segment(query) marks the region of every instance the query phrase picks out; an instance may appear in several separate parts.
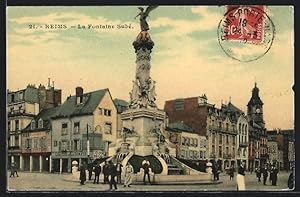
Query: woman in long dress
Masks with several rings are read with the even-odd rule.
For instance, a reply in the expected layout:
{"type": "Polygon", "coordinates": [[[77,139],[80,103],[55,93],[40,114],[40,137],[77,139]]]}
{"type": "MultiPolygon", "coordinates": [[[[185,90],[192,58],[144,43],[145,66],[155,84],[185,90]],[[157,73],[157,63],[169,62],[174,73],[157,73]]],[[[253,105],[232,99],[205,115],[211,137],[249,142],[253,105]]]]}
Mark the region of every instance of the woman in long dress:
{"type": "Polygon", "coordinates": [[[125,168],[125,176],[124,187],[130,187],[130,184],[132,184],[132,175],[134,172],[134,170],[131,164],[128,162],[125,168]]]}

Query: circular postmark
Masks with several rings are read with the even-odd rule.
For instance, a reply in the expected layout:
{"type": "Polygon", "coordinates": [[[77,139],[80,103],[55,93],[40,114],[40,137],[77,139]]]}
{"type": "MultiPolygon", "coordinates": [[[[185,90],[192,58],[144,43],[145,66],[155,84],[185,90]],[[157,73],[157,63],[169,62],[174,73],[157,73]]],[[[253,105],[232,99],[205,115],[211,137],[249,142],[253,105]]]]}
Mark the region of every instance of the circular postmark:
{"type": "Polygon", "coordinates": [[[265,6],[226,6],[226,13],[220,22],[218,26],[218,40],[221,47],[224,52],[230,57],[236,60],[244,62],[248,62],[256,60],[260,58],[266,54],[270,49],[272,45],[274,39],[275,31],[275,27],[272,21],[269,17],[265,12],[265,6]]]}

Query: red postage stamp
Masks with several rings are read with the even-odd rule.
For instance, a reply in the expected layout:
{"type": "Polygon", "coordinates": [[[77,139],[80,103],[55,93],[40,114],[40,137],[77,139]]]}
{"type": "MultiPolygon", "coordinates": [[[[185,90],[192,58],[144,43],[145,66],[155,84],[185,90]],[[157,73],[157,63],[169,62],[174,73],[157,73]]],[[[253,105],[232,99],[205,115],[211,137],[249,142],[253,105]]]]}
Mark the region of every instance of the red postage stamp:
{"type": "Polygon", "coordinates": [[[263,14],[265,10],[265,6],[263,5],[244,6],[244,7],[228,5],[226,8],[227,16],[225,20],[226,27],[224,29],[226,33],[225,37],[227,40],[250,41],[255,43],[259,43],[263,41],[264,36],[264,21],[265,19],[263,14]]]}

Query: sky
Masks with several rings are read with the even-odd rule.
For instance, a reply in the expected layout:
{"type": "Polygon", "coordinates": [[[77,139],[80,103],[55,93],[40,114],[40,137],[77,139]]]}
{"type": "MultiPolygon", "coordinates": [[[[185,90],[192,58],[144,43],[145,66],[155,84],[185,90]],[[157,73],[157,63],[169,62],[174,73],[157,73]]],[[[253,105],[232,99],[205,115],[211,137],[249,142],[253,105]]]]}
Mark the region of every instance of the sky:
{"type": "MultiPolygon", "coordinates": [[[[294,94],[292,88],[294,81],[294,23],[293,14],[294,10],[292,6],[267,6],[266,12],[275,26],[275,35],[273,43],[270,49],[263,57],[251,62],[243,62],[235,60],[226,55],[219,44],[217,35],[218,25],[225,12],[225,6],[160,6],[151,12],[147,20],[150,27],[149,33],[155,44],[151,54],[151,78],[156,81],[157,104],[159,108],[163,108],[165,101],[179,98],[194,97],[206,94],[208,98],[208,102],[220,107],[221,103],[226,103],[230,100],[235,105],[246,112],[246,106],[251,96],[251,91],[256,81],[260,92],[260,96],[264,104],[264,117],[267,129],[280,128],[285,129],[294,127],[294,94]]],[[[7,88],[12,91],[23,89],[29,84],[42,84],[46,86],[50,77],[56,88],[62,89],[62,98],[63,102],[70,94],[74,96],[77,85],[83,87],[85,93],[100,89],[109,88],[113,98],[119,98],[129,101],[129,95],[135,75],[136,66],[134,49],[132,43],[140,31],[139,20],[134,18],[139,12],[136,6],[64,6],[30,7],[13,6],[7,8],[7,88]],[[89,24],[94,25],[115,25],[114,29],[87,29],[89,24]],[[66,29],[46,29],[44,25],[65,25],[66,29]],[[131,26],[133,28],[116,28],[119,24],[131,26]],[[32,24],[42,28],[32,29],[32,24]],[[79,30],[78,25],[87,27],[79,30]]]]}

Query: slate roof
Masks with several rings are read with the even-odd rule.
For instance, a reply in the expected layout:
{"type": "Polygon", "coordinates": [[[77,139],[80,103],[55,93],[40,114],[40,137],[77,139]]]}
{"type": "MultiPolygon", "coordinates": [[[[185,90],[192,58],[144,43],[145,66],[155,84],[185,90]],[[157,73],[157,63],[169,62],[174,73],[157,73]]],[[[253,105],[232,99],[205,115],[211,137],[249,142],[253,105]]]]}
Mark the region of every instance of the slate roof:
{"type": "Polygon", "coordinates": [[[117,109],[117,113],[121,113],[127,109],[128,109],[129,103],[126,101],[121,99],[115,98],[113,101],[117,109]]]}
{"type": "Polygon", "coordinates": [[[39,113],[33,120],[34,120],[36,125],[35,126],[36,129],[31,130],[31,123],[27,125],[27,127],[22,131],[26,132],[38,130],[43,130],[50,129],[51,127],[51,118],[54,117],[60,108],[60,106],[51,108],[47,109],[44,109],[40,112],[39,113]],[[38,122],[41,118],[43,121],[43,128],[38,128],[38,122]]]}
{"type": "Polygon", "coordinates": [[[106,92],[109,92],[109,89],[104,89],[100,90],[83,94],[83,101],[82,103],[77,105],[76,102],[76,95],[68,97],[66,101],[62,104],[56,115],[52,118],[54,119],[64,117],[69,117],[92,114],[90,115],[92,115],[98,105],[104,96],[106,92]]]}
{"type": "Polygon", "coordinates": [[[193,133],[196,131],[194,129],[187,125],[182,122],[175,122],[173,123],[169,123],[169,126],[168,124],[167,130],[175,131],[176,132],[181,132],[183,131],[193,133]]]}

